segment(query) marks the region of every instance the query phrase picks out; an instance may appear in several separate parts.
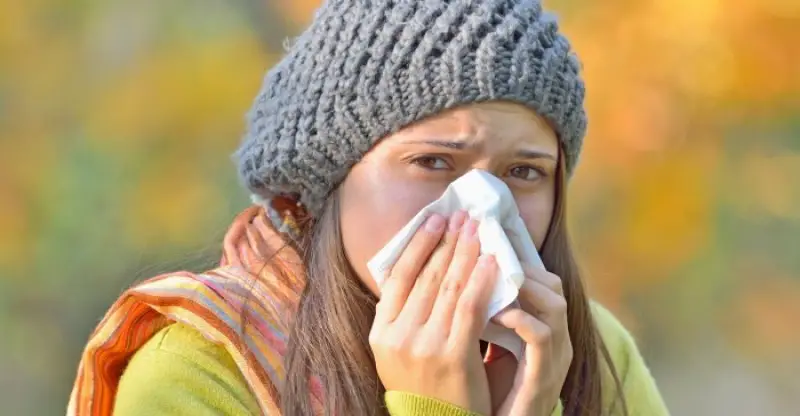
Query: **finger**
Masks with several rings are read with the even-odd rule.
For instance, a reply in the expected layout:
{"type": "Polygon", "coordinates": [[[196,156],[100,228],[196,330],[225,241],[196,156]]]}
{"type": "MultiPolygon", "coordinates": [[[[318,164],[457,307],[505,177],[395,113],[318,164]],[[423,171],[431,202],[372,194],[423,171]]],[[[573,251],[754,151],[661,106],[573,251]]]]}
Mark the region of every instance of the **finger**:
{"type": "Polygon", "coordinates": [[[458,211],[449,219],[447,231],[439,246],[435,250],[417,278],[405,304],[397,319],[412,324],[420,324],[427,321],[431,312],[435,300],[454,253],[460,230],[467,216],[466,211],[458,211]]]}
{"type": "Polygon", "coordinates": [[[428,322],[433,326],[449,333],[456,304],[459,297],[477,262],[480,251],[480,245],[477,232],[478,222],[474,220],[467,220],[463,226],[457,242],[454,254],[439,290],[428,322]]]}
{"type": "Polygon", "coordinates": [[[264,238],[264,234],[255,227],[246,227],[245,232],[246,236],[249,246],[254,248],[256,253],[266,253],[266,242],[264,238]]]}
{"type": "Polygon", "coordinates": [[[533,345],[543,345],[549,342],[552,338],[552,330],[547,324],[538,319],[533,315],[518,308],[504,310],[493,318],[493,321],[500,325],[513,331],[528,344],[533,345]]]}
{"type": "Polygon", "coordinates": [[[497,272],[497,265],[493,255],[484,253],[480,258],[469,279],[456,305],[450,339],[455,344],[472,345],[471,341],[478,339],[485,325],[488,306],[496,278],[497,272]]]}
{"type": "Polygon", "coordinates": [[[421,269],[440,240],[446,224],[445,218],[438,214],[432,214],[415,234],[389,273],[381,289],[381,298],[376,307],[376,315],[375,320],[382,323],[388,323],[394,321],[402,309],[418,275],[421,269]]]}
{"type": "Polygon", "coordinates": [[[563,295],[563,281],[559,276],[540,267],[530,266],[524,266],[525,277],[539,282],[550,289],[554,292],[560,295],[563,295]]]}
{"type": "Polygon", "coordinates": [[[520,289],[518,298],[521,309],[532,314],[550,326],[554,330],[561,330],[563,325],[566,321],[567,313],[567,303],[564,297],[538,281],[531,279],[525,279],[520,289]]]}

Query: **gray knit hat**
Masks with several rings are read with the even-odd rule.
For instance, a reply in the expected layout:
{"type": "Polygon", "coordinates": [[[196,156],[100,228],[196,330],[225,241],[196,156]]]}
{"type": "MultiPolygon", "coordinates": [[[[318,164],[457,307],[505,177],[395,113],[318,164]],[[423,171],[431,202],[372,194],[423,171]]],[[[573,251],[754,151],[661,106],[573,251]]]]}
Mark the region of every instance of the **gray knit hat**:
{"type": "Polygon", "coordinates": [[[263,86],[248,115],[248,132],[235,156],[242,181],[256,196],[268,200],[277,195],[290,195],[304,204],[309,215],[316,216],[330,192],[343,180],[352,166],[380,139],[420,119],[459,105],[490,100],[511,100],[528,106],[552,123],[564,148],[567,173],[573,172],[586,129],[584,86],[579,74],[580,65],[553,17],[543,12],[539,0],[328,0],[321,6],[309,28],[297,38],[283,59],[267,73],[263,86]]]}

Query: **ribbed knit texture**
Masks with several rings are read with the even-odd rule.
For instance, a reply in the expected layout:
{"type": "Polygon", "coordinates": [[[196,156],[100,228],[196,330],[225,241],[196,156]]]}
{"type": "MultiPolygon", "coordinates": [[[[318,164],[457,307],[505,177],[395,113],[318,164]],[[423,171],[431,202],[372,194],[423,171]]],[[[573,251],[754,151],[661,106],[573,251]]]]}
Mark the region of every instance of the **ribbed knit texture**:
{"type": "Polygon", "coordinates": [[[435,399],[405,392],[391,391],[385,392],[385,402],[388,412],[392,416],[421,416],[425,415],[448,416],[484,416],[479,413],[473,412],[459,407],[452,404],[435,399]]]}
{"type": "Polygon", "coordinates": [[[585,131],[584,90],[579,63],[553,17],[543,12],[539,0],[328,0],[320,7],[311,25],[294,42],[283,59],[270,70],[248,116],[248,131],[235,156],[241,179],[250,191],[266,199],[281,194],[296,197],[314,217],[331,191],[343,180],[349,170],[378,140],[414,122],[444,110],[466,104],[492,100],[510,100],[528,106],[552,123],[563,146],[567,171],[571,173],[577,161],[585,131]]]}

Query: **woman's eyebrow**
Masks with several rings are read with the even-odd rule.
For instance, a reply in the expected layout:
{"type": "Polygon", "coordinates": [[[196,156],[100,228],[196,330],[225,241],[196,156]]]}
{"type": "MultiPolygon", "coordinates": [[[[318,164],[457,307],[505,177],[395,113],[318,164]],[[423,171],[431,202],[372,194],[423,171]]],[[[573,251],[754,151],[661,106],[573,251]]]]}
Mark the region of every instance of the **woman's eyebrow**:
{"type": "MultiPolygon", "coordinates": [[[[444,140],[426,139],[424,140],[412,140],[404,141],[405,144],[422,144],[435,146],[455,150],[475,149],[479,145],[462,140],[444,140]]],[[[516,157],[527,159],[549,159],[553,161],[557,161],[557,157],[549,153],[541,151],[529,149],[521,149],[516,152],[516,157]]]]}
{"type": "Polygon", "coordinates": [[[557,162],[557,157],[549,153],[540,151],[523,149],[517,151],[516,155],[520,158],[529,159],[549,159],[557,162]]]}
{"type": "Polygon", "coordinates": [[[476,148],[477,146],[466,141],[462,140],[446,140],[427,139],[423,140],[410,140],[402,142],[408,144],[422,144],[429,145],[451,149],[456,150],[463,150],[472,148],[476,148]]]}

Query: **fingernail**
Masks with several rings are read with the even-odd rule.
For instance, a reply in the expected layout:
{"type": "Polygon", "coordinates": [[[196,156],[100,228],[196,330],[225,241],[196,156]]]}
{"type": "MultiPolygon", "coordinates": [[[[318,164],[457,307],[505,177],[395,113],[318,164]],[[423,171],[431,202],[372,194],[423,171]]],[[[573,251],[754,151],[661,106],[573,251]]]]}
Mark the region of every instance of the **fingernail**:
{"type": "Polygon", "coordinates": [[[442,230],[445,224],[445,218],[438,214],[434,214],[428,218],[425,225],[425,229],[430,232],[437,232],[442,230]]]}
{"type": "Polygon", "coordinates": [[[489,268],[493,266],[495,261],[495,258],[493,254],[482,254],[479,259],[478,264],[479,267],[485,268],[489,268]]]}
{"type": "Polygon", "coordinates": [[[472,239],[476,237],[478,226],[478,221],[470,219],[464,225],[462,230],[462,234],[464,238],[468,239],[472,239]]]}
{"type": "Polygon", "coordinates": [[[458,232],[463,226],[467,216],[466,212],[462,210],[458,210],[450,219],[449,224],[449,232],[458,232]]]}

